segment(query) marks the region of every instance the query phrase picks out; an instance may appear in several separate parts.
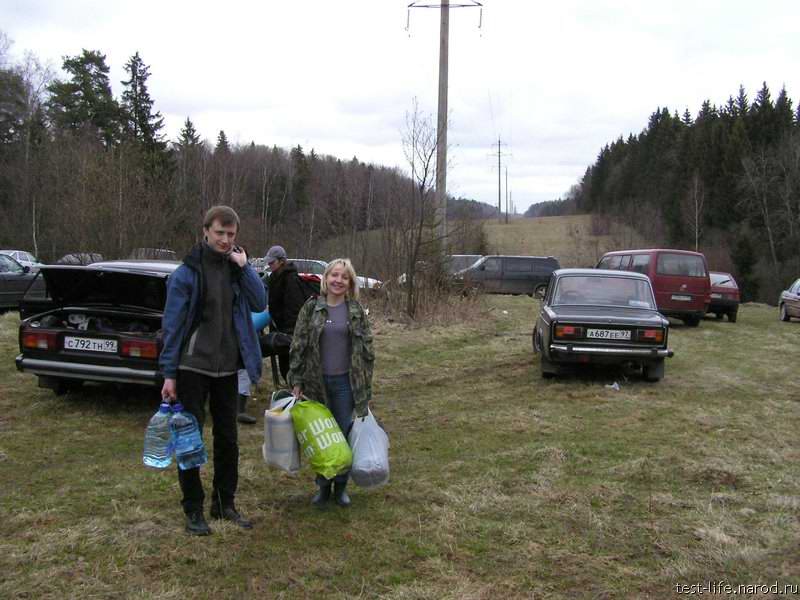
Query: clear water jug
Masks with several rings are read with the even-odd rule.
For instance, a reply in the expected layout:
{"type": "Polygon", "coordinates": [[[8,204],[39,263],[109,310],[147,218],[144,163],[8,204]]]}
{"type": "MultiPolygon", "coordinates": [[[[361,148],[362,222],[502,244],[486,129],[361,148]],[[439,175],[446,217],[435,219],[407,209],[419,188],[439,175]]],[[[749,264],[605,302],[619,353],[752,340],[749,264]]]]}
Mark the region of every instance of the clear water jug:
{"type": "Polygon", "coordinates": [[[177,403],[172,406],[173,413],[170,422],[170,426],[173,435],[176,459],[181,470],[193,469],[206,463],[208,458],[196,417],[190,413],[183,410],[182,404],[177,403]]]}
{"type": "Polygon", "coordinates": [[[144,442],[143,461],[146,466],[159,469],[164,469],[172,463],[173,443],[170,425],[171,416],[170,405],[163,402],[156,413],[152,416],[146,429],[144,442]]]}

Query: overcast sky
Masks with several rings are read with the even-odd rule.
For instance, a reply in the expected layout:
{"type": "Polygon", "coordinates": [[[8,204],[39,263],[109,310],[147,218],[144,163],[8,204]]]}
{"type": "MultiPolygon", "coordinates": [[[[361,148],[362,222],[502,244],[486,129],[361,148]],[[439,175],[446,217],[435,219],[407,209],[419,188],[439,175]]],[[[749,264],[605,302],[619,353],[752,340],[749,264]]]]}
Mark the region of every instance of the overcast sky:
{"type": "MultiPolygon", "coordinates": [[[[720,106],[743,84],[751,100],[765,80],[775,97],[784,84],[796,107],[800,94],[798,7],[796,0],[668,2],[588,0],[583,1],[483,0],[481,8],[450,9],[448,192],[497,205],[497,138],[502,139],[511,197],[521,213],[532,203],[561,197],[576,183],[606,143],[643,129],[650,114],[659,106],[696,114],[705,98],[720,106]]],[[[151,71],[149,90],[164,118],[169,139],[174,139],[188,115],[202,136],[214,143],[221,129],[231,142],[293,147],[300,143],[306,151],[403,168],[402,129],[413,98],[435,119],[437,103],[439,10],[419,8],[407,11],[410,0],[238,0],[216,1],[0,0],[1,28],[14,42],[11,53],[19,58],[28,49],[59,72],[63,57],[78,55],[83,48],[106,53],[115,97],[120,95],[125,63],[137,50],[151,71]]]]}

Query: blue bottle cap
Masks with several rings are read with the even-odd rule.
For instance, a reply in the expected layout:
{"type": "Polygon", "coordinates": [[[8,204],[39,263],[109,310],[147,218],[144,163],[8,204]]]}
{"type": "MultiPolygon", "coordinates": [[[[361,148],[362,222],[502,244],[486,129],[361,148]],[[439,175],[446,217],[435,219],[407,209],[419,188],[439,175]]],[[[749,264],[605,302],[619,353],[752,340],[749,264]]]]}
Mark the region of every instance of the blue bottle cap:
{"type": "Polygon", "coordinates": [[[174,412],[181,412],[183,409],[183,405],[179,402],[177,402],[171,405],[173,413],[174,412]]]}
{"type": "Polygon", "coordinates": [[[166,413],[166,412],[170,412],[171,408],[169,403],[165,402],[162,402],[159,407],[159,412],[166,413]]]}

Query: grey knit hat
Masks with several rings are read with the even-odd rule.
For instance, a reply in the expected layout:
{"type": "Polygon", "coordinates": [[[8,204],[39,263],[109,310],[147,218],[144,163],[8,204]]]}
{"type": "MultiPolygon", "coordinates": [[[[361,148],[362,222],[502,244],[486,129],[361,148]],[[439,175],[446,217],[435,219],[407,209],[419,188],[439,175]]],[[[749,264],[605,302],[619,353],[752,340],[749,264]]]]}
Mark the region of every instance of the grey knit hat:
{"type": "Polygon", "coordinates": [[[276,245],[271,247],[268,251],[265,257],[267,264],[268,264],[275,260],[282,259],[286,259],[287,255],[285,249],[281,246],[276,245]]]}

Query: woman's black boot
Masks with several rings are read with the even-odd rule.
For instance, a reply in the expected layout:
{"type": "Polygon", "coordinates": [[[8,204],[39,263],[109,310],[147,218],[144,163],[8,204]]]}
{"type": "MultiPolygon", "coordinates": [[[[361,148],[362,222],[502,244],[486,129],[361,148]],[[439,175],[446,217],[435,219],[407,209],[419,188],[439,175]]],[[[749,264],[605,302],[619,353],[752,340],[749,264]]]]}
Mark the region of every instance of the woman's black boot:
{"type": "Polygon", "coordinates": [[[351,501],[349,496],[346,491],[347,482],[336,482],[334,488],[334,495],[336,503],[341,507],[347,508],[351,505],[351,501]]]}
{"type": "Polygon", "coordinates": [[[317,492],[314,496],[312,500],[312,504],[318,508],[324,508],[330,498],[331,494],[331,482],[325,482],[327,483],[320,484],[317,492]]]}

